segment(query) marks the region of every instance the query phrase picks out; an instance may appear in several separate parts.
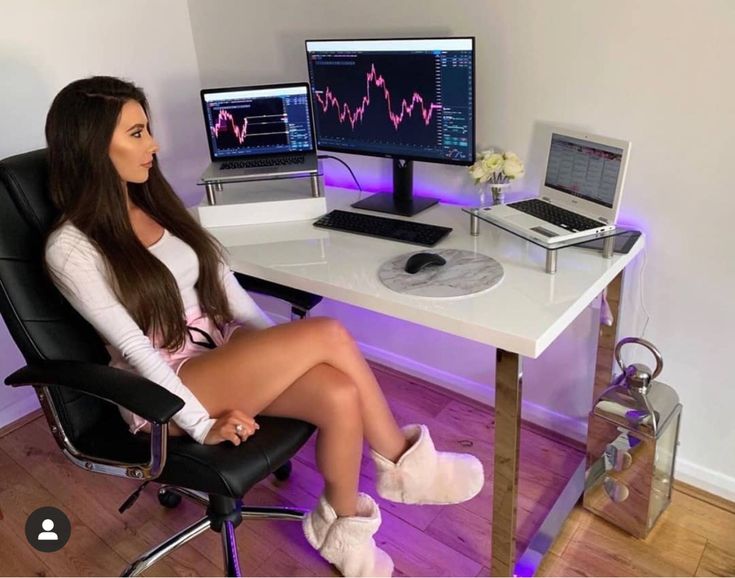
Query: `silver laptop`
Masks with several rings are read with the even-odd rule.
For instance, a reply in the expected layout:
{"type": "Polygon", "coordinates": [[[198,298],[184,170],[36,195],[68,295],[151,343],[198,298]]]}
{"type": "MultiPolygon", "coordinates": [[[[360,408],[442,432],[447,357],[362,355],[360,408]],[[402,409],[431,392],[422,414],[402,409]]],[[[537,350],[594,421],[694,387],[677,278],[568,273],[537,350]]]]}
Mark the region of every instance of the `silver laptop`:
{"type": "Polygon", "coordinates": [[[211,163],[202,176],[204,182],[275,178],[297,174],[313,174],[317,172],[317,161],[308,83],[291,83],[275,85],[209,89],[201,90],[201,97],[210,153],[211,163]]]}
{"type": "Polygon", "coordinates": [[[550,244],[601,234],[614,228],[620,206],[631,142],[565,130],[553,130],[550,136],[544,181],[538,198],[480,209],[482,215],[501,226],[550,244]]]}

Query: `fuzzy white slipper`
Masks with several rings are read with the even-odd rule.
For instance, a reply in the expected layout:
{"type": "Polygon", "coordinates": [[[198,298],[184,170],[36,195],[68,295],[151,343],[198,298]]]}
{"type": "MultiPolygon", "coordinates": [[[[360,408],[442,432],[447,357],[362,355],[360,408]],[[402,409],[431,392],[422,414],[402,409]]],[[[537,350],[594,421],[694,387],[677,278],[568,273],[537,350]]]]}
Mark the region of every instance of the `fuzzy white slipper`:
{"type": "Polygon", "coordinates": [[[377,467],[377,491],[380,496],[391,501],[409,504],[455,504],[471,499],[479,493],[484,483],[484,473],[482,464],[474,455],[436,451],[427,427],[418,423],[402,428],[404,435],[413,445],[394,463],[371,449],[371,454],[377,467]]]}
{"type": "Polygon", "coordinates": [[[387,577],[392,576],[394,565],[389,555],[377,546],[373,538],[381,523],[379,507],[369,495],[360,492],[357,504],[357,515],[353,517],[338,517],[333,509],[323,496],[319,499],[318,506],[303,519],[303,529],[308,542],[328,561],[336,566],[343,576],[356,577],[370,576],[387,577]]]}

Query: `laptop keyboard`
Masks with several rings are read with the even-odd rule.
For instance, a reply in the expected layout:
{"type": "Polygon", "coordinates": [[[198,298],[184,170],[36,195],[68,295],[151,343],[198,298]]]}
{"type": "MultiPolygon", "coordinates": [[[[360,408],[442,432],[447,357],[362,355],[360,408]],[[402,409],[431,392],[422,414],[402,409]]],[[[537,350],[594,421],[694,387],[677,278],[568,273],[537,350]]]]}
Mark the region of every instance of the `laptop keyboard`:
{"type": "Polygon", "coordinates": [[[433,246],[453,230],[450,228],[434,225],[338,210],[334,210],[319,218],[313,225],[317,227],[331,229],[427,246],[433,246]]]}
{"type": "Polygon", "coordinates": [[[291,156],[287,157],[282,157],[262,159],[253,159],[237,161],[231,161],[223,162],[220,167],[221,170],[268,167],[295,165],[304,164],[305,160],[305,156],[291,156]]]}
{"type": "Polygon", "coordinates": [[[548,222],[572,232],[576,232],[599,228],[605,225],[604,224],[567,210],[555,206],[549,203],[536,199],[531,199],[512,203],[508,205],[518,210],[548,222]]]}

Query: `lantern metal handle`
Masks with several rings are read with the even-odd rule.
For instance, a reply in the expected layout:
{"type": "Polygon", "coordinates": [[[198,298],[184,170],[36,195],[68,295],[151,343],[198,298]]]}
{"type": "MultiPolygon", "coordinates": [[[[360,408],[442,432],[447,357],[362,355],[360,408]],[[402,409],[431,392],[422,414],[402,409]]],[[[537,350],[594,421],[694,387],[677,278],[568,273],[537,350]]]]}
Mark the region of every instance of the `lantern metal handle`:
{"type": "Polygon", "coordinates": [[[647,348],[653,355],[656,361],[656,366],[650,378],[652,380],[656,378],[661,372],[663,368],[663,360],[661,355],[657,348],[651,343],[645,339],[634,337],[628,337],[621,340],[617,345],[615,349],[615,357],[618,365],[623,373],[626,373],[627,368],[623,363],[621,353],[622,346],[631,343],[637,343],[647,348]]]}

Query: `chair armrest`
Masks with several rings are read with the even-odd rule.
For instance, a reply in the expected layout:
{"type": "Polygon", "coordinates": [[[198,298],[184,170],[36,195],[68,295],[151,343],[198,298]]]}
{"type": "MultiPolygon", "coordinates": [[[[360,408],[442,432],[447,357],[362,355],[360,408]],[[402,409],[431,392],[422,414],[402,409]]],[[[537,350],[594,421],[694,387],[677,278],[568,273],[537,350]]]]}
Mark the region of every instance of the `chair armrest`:
{"type": "Polygon", "coordinates": [[[240,273],[234,272],[235,276],[237,280],[244,289],[248,291],[278,298],[288,302],[293,306],[302,310],[308,312],[322,300],[322,297],[308,292],[292,288],[269,281],[261,279],[240,273]]]}
{"type": "Polygon", "coordinates": [[[38,386],[56,385],[73,389],[122,406],[150,422],[161,424],[168,422],[173,416],[185,406],[184,401],[156,383],[134,373],[105,365],[87,362],[50,360],[35,362],[14,372],[5,379],[5,384],[11,386],[33,385],[38,386]]]}

